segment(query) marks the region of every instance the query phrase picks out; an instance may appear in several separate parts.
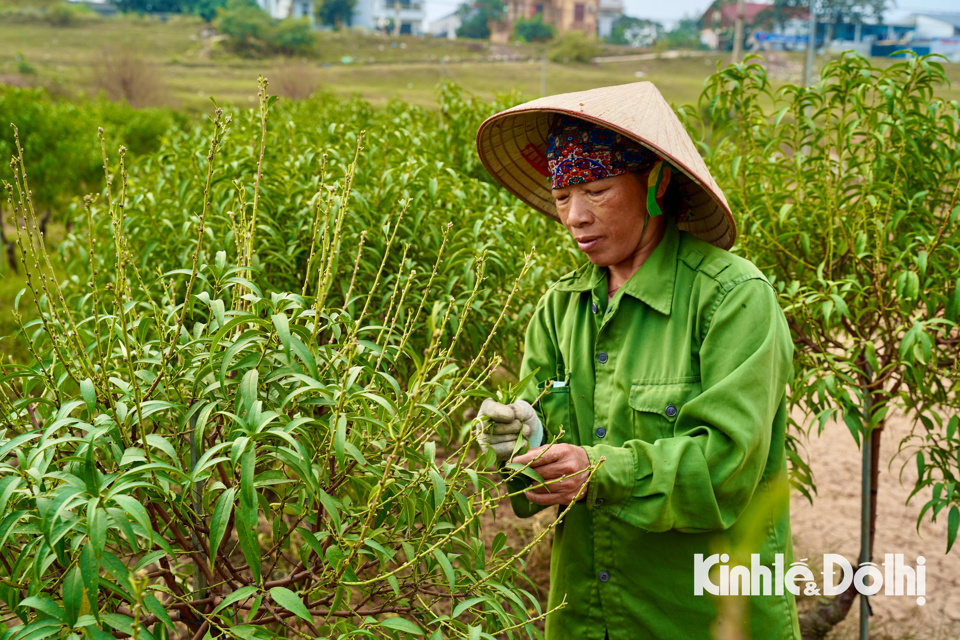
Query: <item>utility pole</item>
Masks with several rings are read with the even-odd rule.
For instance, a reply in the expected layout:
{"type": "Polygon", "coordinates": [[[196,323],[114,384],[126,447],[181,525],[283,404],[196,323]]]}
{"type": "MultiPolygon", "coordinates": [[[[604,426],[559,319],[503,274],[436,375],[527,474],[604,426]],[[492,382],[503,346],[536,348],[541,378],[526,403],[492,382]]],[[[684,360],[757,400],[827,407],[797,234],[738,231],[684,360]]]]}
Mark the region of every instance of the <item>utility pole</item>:
{"type": "Polygon", "coordinates": [[[541,97],[545,97],[547,90],[547,61],[546,52],[544,51],[541,57],[541,68],[540,89],[541,97]]]}
{"type": "Polygon", "coordinates": [[[742,48],[744,36],[745,6],[744,0],[738,0],[737,7],[737,15],[735,25],[732,60],[732,64],[736,64],[740,62],[742,55],[742,48]]]}
{"type": "Polygon", "coordinates": [[[401,19],[400,15],[401,9],[401,4],[400,0],[395,0],[394,3],[395,18],[394,31],[393,36],[395,37],[399,35],[401,30],[401,19]]]}
{"type": "Polygon", "coordinates": [[[815,4],[816,0],[809,0],[809,21],[807,54],[805,63],[804,82],[805,86],[810,87],[813,83],[813,76],[814,58],[816,43],[816,8],[815,4]]]}

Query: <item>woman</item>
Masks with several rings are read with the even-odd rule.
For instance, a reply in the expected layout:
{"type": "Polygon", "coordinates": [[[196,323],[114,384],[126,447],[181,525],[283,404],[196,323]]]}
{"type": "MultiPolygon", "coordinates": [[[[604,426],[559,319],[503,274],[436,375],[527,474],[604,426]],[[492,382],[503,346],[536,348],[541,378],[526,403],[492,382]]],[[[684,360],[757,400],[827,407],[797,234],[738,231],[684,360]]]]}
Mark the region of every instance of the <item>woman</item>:
{"type": "Polygon", "coordinates": [[[521,377],[534,374],[520,401],[508,406],[487,399],[479,413],[497,423],[481,444],[493,447],[500,461],[509,459],[518,438],[526,438],[534,448],[512,461],[533,466],[548,484],[513,497],[517,515],[528,516],[548,505],[573,503],[555,532],[548,606],[567,605],[547,618],[547,638],[678,639],[711,638],[718,625],[750,640],[799,638],[794,597],[765,579],[745,601],[710,596],[697,572],[711,554],[728,553],[740,564],[773,568],[778,554],[787,567],[793,558],[786,500],[785,389],[791,374],[792,342],[773,288],[754,265],[727,252],[737,234],[725,200],[676,116],[651,83],[638,83],[540,99],[492,116],[478,130],[478,151],[486,169],[505,187],[539,211],[562,223],[590,262],[552,285],[541,299],[527,331],[521,377]],[[548,442],[559,436],[557,443],[539,448],[540,431],[548,442]]]}

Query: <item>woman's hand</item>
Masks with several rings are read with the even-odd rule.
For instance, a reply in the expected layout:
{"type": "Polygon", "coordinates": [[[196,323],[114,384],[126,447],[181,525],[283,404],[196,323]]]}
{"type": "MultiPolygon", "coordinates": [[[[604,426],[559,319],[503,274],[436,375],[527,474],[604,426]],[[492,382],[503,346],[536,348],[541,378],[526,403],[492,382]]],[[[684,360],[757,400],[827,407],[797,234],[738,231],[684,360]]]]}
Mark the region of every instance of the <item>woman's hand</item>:
{"type": "Polygon", "coordinates": [[[545,482],[566,476],[566,478],[525,492],[525,496],[533,503],[541,505],[568,504],[586,495],[590,463],[586,452],[582,447],[569,444],[555,444],[535,448],[522,455],[513,458],[512,462],[527,465],[538,472],[545,482]]]}

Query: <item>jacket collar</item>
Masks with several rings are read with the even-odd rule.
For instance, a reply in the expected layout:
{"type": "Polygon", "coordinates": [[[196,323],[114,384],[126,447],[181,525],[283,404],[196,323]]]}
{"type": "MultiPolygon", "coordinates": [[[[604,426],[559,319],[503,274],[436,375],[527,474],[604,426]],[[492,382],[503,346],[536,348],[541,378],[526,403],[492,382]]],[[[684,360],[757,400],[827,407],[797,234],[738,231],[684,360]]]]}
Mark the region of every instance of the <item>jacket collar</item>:
{"type": "MultiPolygon", "coordinates": [[[[642,266],[621,288],[624,295],[629,295],[643,302],[655,310],[665,315],[671,314],[677,267],[677,259],[679,244],[679,232],[675,224],[668,220],[665,225],[663,238],[642,266]]],[[[565,291],[592,291],[602,289],[606,291],[605,285],[608,275],[608,269],[588,263],[560,280],[557,285],[557,289],[565,291]]]]}

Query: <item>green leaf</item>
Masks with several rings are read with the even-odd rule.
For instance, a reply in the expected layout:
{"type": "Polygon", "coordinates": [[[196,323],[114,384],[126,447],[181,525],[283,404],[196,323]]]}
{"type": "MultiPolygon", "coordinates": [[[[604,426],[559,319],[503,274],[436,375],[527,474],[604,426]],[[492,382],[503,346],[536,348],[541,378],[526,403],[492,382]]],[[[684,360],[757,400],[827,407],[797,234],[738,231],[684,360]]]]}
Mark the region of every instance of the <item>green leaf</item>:
{"type": "Polygon", "coordinates": [[[94,603],[98,602],[98,591],[100,563],[92,543],[88,541],[81,552],[79,565],[84,586],[89,602],[94,603]]]}
{"type": "Polygon", "coordinates": [[[239,396],[242,402],[242,406],[249,412],[257,398],[258,376],[258,371],[255,369],[250,369],[244,376],[241,382],[239,396]]]}
{"type": "Polygon", "coordinates": [[[80,382],[80,386],[81,394],[86,403],[88,410],[92,412],[96,406],[96,394],[94,384],[90,378],[87,378],[80,382]]]}
{"type": "Polygon", "coordinates": [[[128,495],[118,494],[111,496],[115,503],[129,516],[144,529],[148,536],[148,540],[152,543],[154,534],[152,524],[145,508],[140,502],[128,495]]]}
{"type": "Polygon", "coordinates": [[[438,548],[433,550],[433,554],[440,565],[447,579],[451,593],[455,593],[455,574],[451,563],[444,553],[438,548]]]}
{"type": "Polygon", "coordinates": [[[63,622],[65,621],[64,611],[52,600],[44,596],[33,596],[25,599],[20,602],[20,607],[28,607],[44,613],[51,617],[63,622]]]}
{"type": "Polygon", "coordinates": [[[435,508],[439,509],[444,499],[446,489],[446,485],[444,480],[437,470],[431,467],[427,470],[433,484],[434,490],[435,508]]]}
{"type": "Polygon", "coordinates": [[[257,593],[257,588],[252,586],[245,586],[232,592],[214,609],[213,614],[215,614],[236,602],[247,599],[254,594],[257,593]]]}
{"type": "Polygon", "coordinates": [[[952,505],[948,517],[947,546],[946,553],[949,553],[956,540],[958,532],[960,528],[960,508],[956,505],[952,505]]]}
{"type": "Polygon", "coordinates": [[[79,567],[75,567],[67,573],[62,585],[62,594],[66,623],[72,627],[76,624],[80,612],[82,607],[83,597],[83,584],[80,569],[79,567]]]}
{"type": "Polygon", "coordinates": [[[228,525],[230,517],[233,511],[236,487],[232,487],[223,492],[215,506],[210,525],[210,540],[209,549],[210,555],[209,559],[211,568],[216,561],[218,550],[228,525]]]}
{"type": "Polygon", "coordinates": [[[281,343],[285,350],[289,353],[291,346],[291,337],[288,319],[286,314],[280,313],[272,316],[271,317],[281,343]]]}
{"type": "Polygon", "coordinates": [[[150,594],[145,594],[143,600],[145,608],[157,617],[157,619],[172,631],[175,631],[175,627],[171,618],[158,599],[154,596],[150,594]]]}
{"type": "Polygon", "coordinates": [[[381,621],[380,626],[399,631],[416,635],[424,635],[423,631],[419,625],[407,619],[396,617],[392,617],[381,621]]]}
{"type": "Polygon", "coordinates": [[[341,525],[341,521],[339,511],[339,503],[322,489],[319,489],[319,498],[322,505],[333,522],[335,530],[339,532],[341,525]]]}
{"type": "Polygon", "coordinates": [[[235,524],[242,552],[252,572],[257,583],[261,583],[261,562],[259,542],[257,536],[258,514],[258,507],[254,482],[254,475],[256,460],[255,450],[249,448],[241,457],[241,473],[240,506],[236,515],[235,524]]]}
{"type": "Polygon", "coordinates": [[[345,416],[339,416],[336,423],[336,428],[334,442],[334,448],[337,461],[341,466],[344,462],[344,456],[346,437],[346,427],[347,421],[345,416]]]}
{"type": "Polygon", "coordinates": [[[453,610],[451,617],[455,619],[461,615],[461,614],[475,605],[486,600],[486,597],[474,597],[459,603],[453,610]]]}
{"type": "Polygon", "coordinates": [[[282,587],[273,587],[269,592],[274,601],[280,606],[312,624],[314,620],[299,596],[289,589],[282,587]]]}
{"type": "Polygon", "coordinates": [[[960,279],[957,279],[955,283],[954,290],[947,303],[945,309],[945,316],[947,320],[954,322],[960,322],[960,279]]]}
{"type": "Polygon", "coordinates": [[[96,506],[98,499],[92,498],[89,504],[87,516],[87,527],[88,535],[93,546],[93,551],[99,559],[106,546],[107,524],[107,515],[105,510],[96,506]]]}

